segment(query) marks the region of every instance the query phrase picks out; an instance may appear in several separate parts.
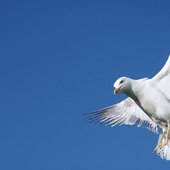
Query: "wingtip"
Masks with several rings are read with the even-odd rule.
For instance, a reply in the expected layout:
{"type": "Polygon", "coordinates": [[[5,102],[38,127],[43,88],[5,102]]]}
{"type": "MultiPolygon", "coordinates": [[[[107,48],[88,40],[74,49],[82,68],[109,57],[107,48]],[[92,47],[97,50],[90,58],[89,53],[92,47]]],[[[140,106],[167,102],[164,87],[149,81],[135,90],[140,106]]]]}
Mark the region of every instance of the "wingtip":
{"type": "Polygon", "coordinates": [[[170,58],[170,54],[169,52],[168,58],[170,58]]]}

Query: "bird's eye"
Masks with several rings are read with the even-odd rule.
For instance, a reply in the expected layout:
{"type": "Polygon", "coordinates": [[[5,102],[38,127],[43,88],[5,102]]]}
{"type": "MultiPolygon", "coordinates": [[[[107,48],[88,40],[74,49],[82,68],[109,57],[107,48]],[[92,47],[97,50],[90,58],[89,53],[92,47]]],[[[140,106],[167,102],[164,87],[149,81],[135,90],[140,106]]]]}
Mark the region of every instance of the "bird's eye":
{"type": "Polygon", "coordinates": [[[121,80],[120,83],[121,84],[125,81],[121,80]]]}

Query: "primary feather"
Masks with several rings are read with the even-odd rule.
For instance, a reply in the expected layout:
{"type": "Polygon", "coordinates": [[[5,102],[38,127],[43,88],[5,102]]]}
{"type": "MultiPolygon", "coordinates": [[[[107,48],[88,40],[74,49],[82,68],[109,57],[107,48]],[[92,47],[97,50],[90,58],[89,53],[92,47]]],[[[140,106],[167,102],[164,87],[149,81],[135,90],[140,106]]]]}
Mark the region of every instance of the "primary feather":
{"type": "Polygon", "coordinates": [[[119,103],[96,111],[88,114],[88,117],[90,121],[94,122],[98,122],[113,126],[118,125],[124,125],[122,124],[129,125],[133,125],[136,123],[139,128],[143,123],[149,130],[151,130],[154,132],[158,132],[158,127],[156,123],[148,116],[147,116],[143,110],[139,108],[137,104],[130,98],[128,96],[128,98],[124,100],[119,103]]]}

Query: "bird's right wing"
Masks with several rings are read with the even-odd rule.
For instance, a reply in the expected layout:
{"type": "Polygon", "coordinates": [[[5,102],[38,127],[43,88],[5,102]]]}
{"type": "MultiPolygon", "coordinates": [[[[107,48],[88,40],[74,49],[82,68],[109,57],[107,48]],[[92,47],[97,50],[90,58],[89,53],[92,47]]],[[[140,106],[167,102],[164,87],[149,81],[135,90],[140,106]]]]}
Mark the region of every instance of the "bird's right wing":
{"type": "Polygon", "coordinates": [[[145,124],[148,129],[151,130],[156,133],[158,132],[158,128],[157,124],[153,121],[151,119],[143,110],[139,108],[139,107],[132,99],[128,97],[128,98],[117,104],[101,109],[94,112],[90,113],[87,114],[89,120],[93,122],[97,122],[110,125],[112,126],[125,124],[126,125],[134,125],[136,122],[138,127],[139,127],[143,124],[145,124]]]}

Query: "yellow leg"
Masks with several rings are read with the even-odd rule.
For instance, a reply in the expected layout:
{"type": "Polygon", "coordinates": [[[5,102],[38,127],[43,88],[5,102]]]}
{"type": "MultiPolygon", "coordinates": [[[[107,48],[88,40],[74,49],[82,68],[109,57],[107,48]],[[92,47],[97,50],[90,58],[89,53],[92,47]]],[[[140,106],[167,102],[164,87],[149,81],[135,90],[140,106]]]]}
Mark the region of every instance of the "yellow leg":
{"type": "Polygon", "coordinates": [[[156,146],[153,152],[157,151],[157,149],[159,149],[162,145],[162,141],[165,134],[165,132],[163,131],[156,146]]]}
{"type": "Polygon", "coordinates": [[[169,137],[170,133],[170,124],[168,120],[167,122],[167,130],[162,132],[162,134],[159,140],[157,145],[154,150],[155,151],[157,151],[157,149],[161,149],[162,148],[166,145],[168,144],[169,137]],[[165,136],[165,140],[163,143],[162,141],[165,136]]]}
{"type": "Polygon", "coordinates": [[[168,144],[169,137],[170,133],[170,124],[168,120],[167,125],[168,123],[167,131],[167,135],[165,137],[165,141],[162,145],[161,148],[168,144]]]}

